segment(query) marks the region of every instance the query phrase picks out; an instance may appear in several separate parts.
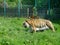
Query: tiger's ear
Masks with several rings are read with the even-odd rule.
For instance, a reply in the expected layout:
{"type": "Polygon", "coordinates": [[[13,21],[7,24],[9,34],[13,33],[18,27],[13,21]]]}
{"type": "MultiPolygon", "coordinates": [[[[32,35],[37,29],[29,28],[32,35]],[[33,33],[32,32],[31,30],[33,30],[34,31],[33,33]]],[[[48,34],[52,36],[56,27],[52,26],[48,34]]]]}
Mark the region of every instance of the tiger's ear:
{"type": "Polygon", "coordinates": [[[35,16],[34,15],[30,16],[30,19],[39,19],[39,16],[35,16]]]}
{"type": "Polygon", "coordinates": [[[29,17],[33,19],[36,17],[33,15],[31,16],[29,17]]]}
{"type": "Polygon", "coordinates": [[[34,18],[33,14],[32,16],[27,17],[30,19],[34,19],[34,18]]]}

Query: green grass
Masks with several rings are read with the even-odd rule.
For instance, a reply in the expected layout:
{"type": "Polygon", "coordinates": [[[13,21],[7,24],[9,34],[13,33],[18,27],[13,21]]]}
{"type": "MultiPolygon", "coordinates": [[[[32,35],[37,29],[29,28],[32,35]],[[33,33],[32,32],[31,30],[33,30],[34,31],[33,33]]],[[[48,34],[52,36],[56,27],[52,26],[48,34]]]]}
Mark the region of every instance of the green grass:
{"type": "MultiPolygon", "coordinates": [[[[42,32],[31,33],[24,31],[27,30],[23,27],[22,22],[27,18],[16,18],[18,17],[10,18],[7,17],[3,18],[5,17],[0,17],[0,45],[60,45],[60,24],[56,23],[53,23],[56,28],[57,28],[56,32],[51,32],[53,31],[49,30],[42,32]]],[[[57,22],[58,22],[58,21],[57,20],[57,22]]],[[[59,20],[59,22],[60,22],[60,21],[59,20]]]]}

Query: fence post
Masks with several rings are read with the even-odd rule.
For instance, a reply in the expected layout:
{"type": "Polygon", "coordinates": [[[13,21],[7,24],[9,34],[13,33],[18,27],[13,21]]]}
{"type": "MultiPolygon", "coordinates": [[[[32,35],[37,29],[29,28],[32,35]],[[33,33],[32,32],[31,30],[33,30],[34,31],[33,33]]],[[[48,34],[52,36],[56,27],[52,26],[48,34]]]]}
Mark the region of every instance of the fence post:
{"type": "Polygon", "coordinates": [[[4,0],[4,16],[6,16],[6,0],[4,0]]]}
{"type": "Polygon", "coordinates": [[[20,0],[18,0],[18,17],[20,17],[20,0]]]}
{"type": "Polygon", "coordinates": [[[35,0],[35,8],[37,5],[37,0],[35,0]]]}
{"type": "Polygon", "coordinates": [[[48,0],[48,11],[49,9],[48,14],[49,16],[50,14],[50,0],[48,0]]]}
{"type": "Polygon", "coordinates": [[[36,13],[33,15],[37,15],[37,0],[35,0],[35,7],[33,7],[33,13],[36,13]]]}
{"type": "Polygon", "coordinates": [[[29,17],[29,8],[27,8],[27,17],[29,17]]]}

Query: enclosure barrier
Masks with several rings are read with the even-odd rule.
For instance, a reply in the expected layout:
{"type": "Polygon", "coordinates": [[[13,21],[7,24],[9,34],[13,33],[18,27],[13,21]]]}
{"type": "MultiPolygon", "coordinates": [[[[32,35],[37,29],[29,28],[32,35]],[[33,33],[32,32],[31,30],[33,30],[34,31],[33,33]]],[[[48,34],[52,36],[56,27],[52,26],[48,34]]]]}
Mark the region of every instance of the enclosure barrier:
{"type": "MultiPolygon", "coordinates": [[[[51,13],[51,8],[50,7],[51,5],[50,5],[50,0],[48,0],[48,2],[47,5],[45,5],[45,7],[42,7],[42,8],[41,7],[37,7],[38,4],[37,3],[38,0],[35,0],[35,5],[34,6],[33,5],[23,5],[23,8],[22,9],[20,4],[21,4],[21,1],[20,0],[17,0],[18,1],[17,7],[13,8],[6,7],[6,0],[3,0],[4,6],[3,8],[0,8],[0,15],[2,15],[2,16],[13,16],[14,17],[14,16],[17,16],[17,17],[27,17],[33,15],[33,9],[32,8],[35,7],[37,10],[36,11],[38,16],[40,16],[40,17],[47,17],[48,15],[52,15],[50,14],[51,13]]],[[[54,11],[54,15],[59,15],[56,13],[57,12],[57,10],[60,10],[60,8],[55,8],[53,10],[54,11]],[[56,11],[56,12],[55,11],[56,11]]],[[[59,14],[60,15],[60,14],[59,14]]]]}

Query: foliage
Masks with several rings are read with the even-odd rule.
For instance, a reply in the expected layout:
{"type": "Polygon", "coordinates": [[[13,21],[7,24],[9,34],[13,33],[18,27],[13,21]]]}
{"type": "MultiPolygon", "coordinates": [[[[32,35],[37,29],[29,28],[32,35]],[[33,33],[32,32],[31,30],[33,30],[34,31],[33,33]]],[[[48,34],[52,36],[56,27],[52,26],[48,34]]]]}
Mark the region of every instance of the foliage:
{"type": "Polygon", "coordinates": [[[2,0],[0,0],[0,3],[4,1],[2,0]]]}
{"type": "MultiPolygon", "coordinates": [[[[49,2],[47,1],[49,0],[36,0],[37,7],[47,7],[46,4],[47,6],[49,2]]],[[[31,5],[35,6],[35,0],[20,0],[21,4],[24,5],[31,5]]],[[[50,4],[51,8],[58,7],[60,7],[60,2],[59,4],[60,0],[50,0],[50,4]]],[[[12,4],[14,6],[16,6],[18,4],[18,0],[6,0],[6,1],[9,5],[12,4]],[[15,3],[16,5],[14,5],[15,3]],[[14,3],[13,4],[13,2],[14,2],[14,3]]],[[[0,2],[3,2],[3,0],[0,0],[0,2]]],[[[12,6],[11,5],[11,7],[12,7],[12,6]]]]}
{"type": "Polygon", "coordinates": [[[60,6],[60,0],[49,0],[52,2],[50,3],[51,5],[50,4],[51,8],[56,8],[54,7],[59,8],[60,6]]]}
{"type": "Polygon", "coordinates": [[[33,7],[33,15],[35,15],[36,17],[37,13],[37,8],[35,7],[33,7]]]}
{"type": "Polygon", "coordinates": [[[22,4],[25,5],[34,5],[35,1],[34,3],[34,0],[22,0],[22,4]]]}
{"type": "Polygon", "coordinates": [[[37,3],[37,7],[45,7],[47,5],[48,1],[49,0],[38,0],[37,3]]]}

